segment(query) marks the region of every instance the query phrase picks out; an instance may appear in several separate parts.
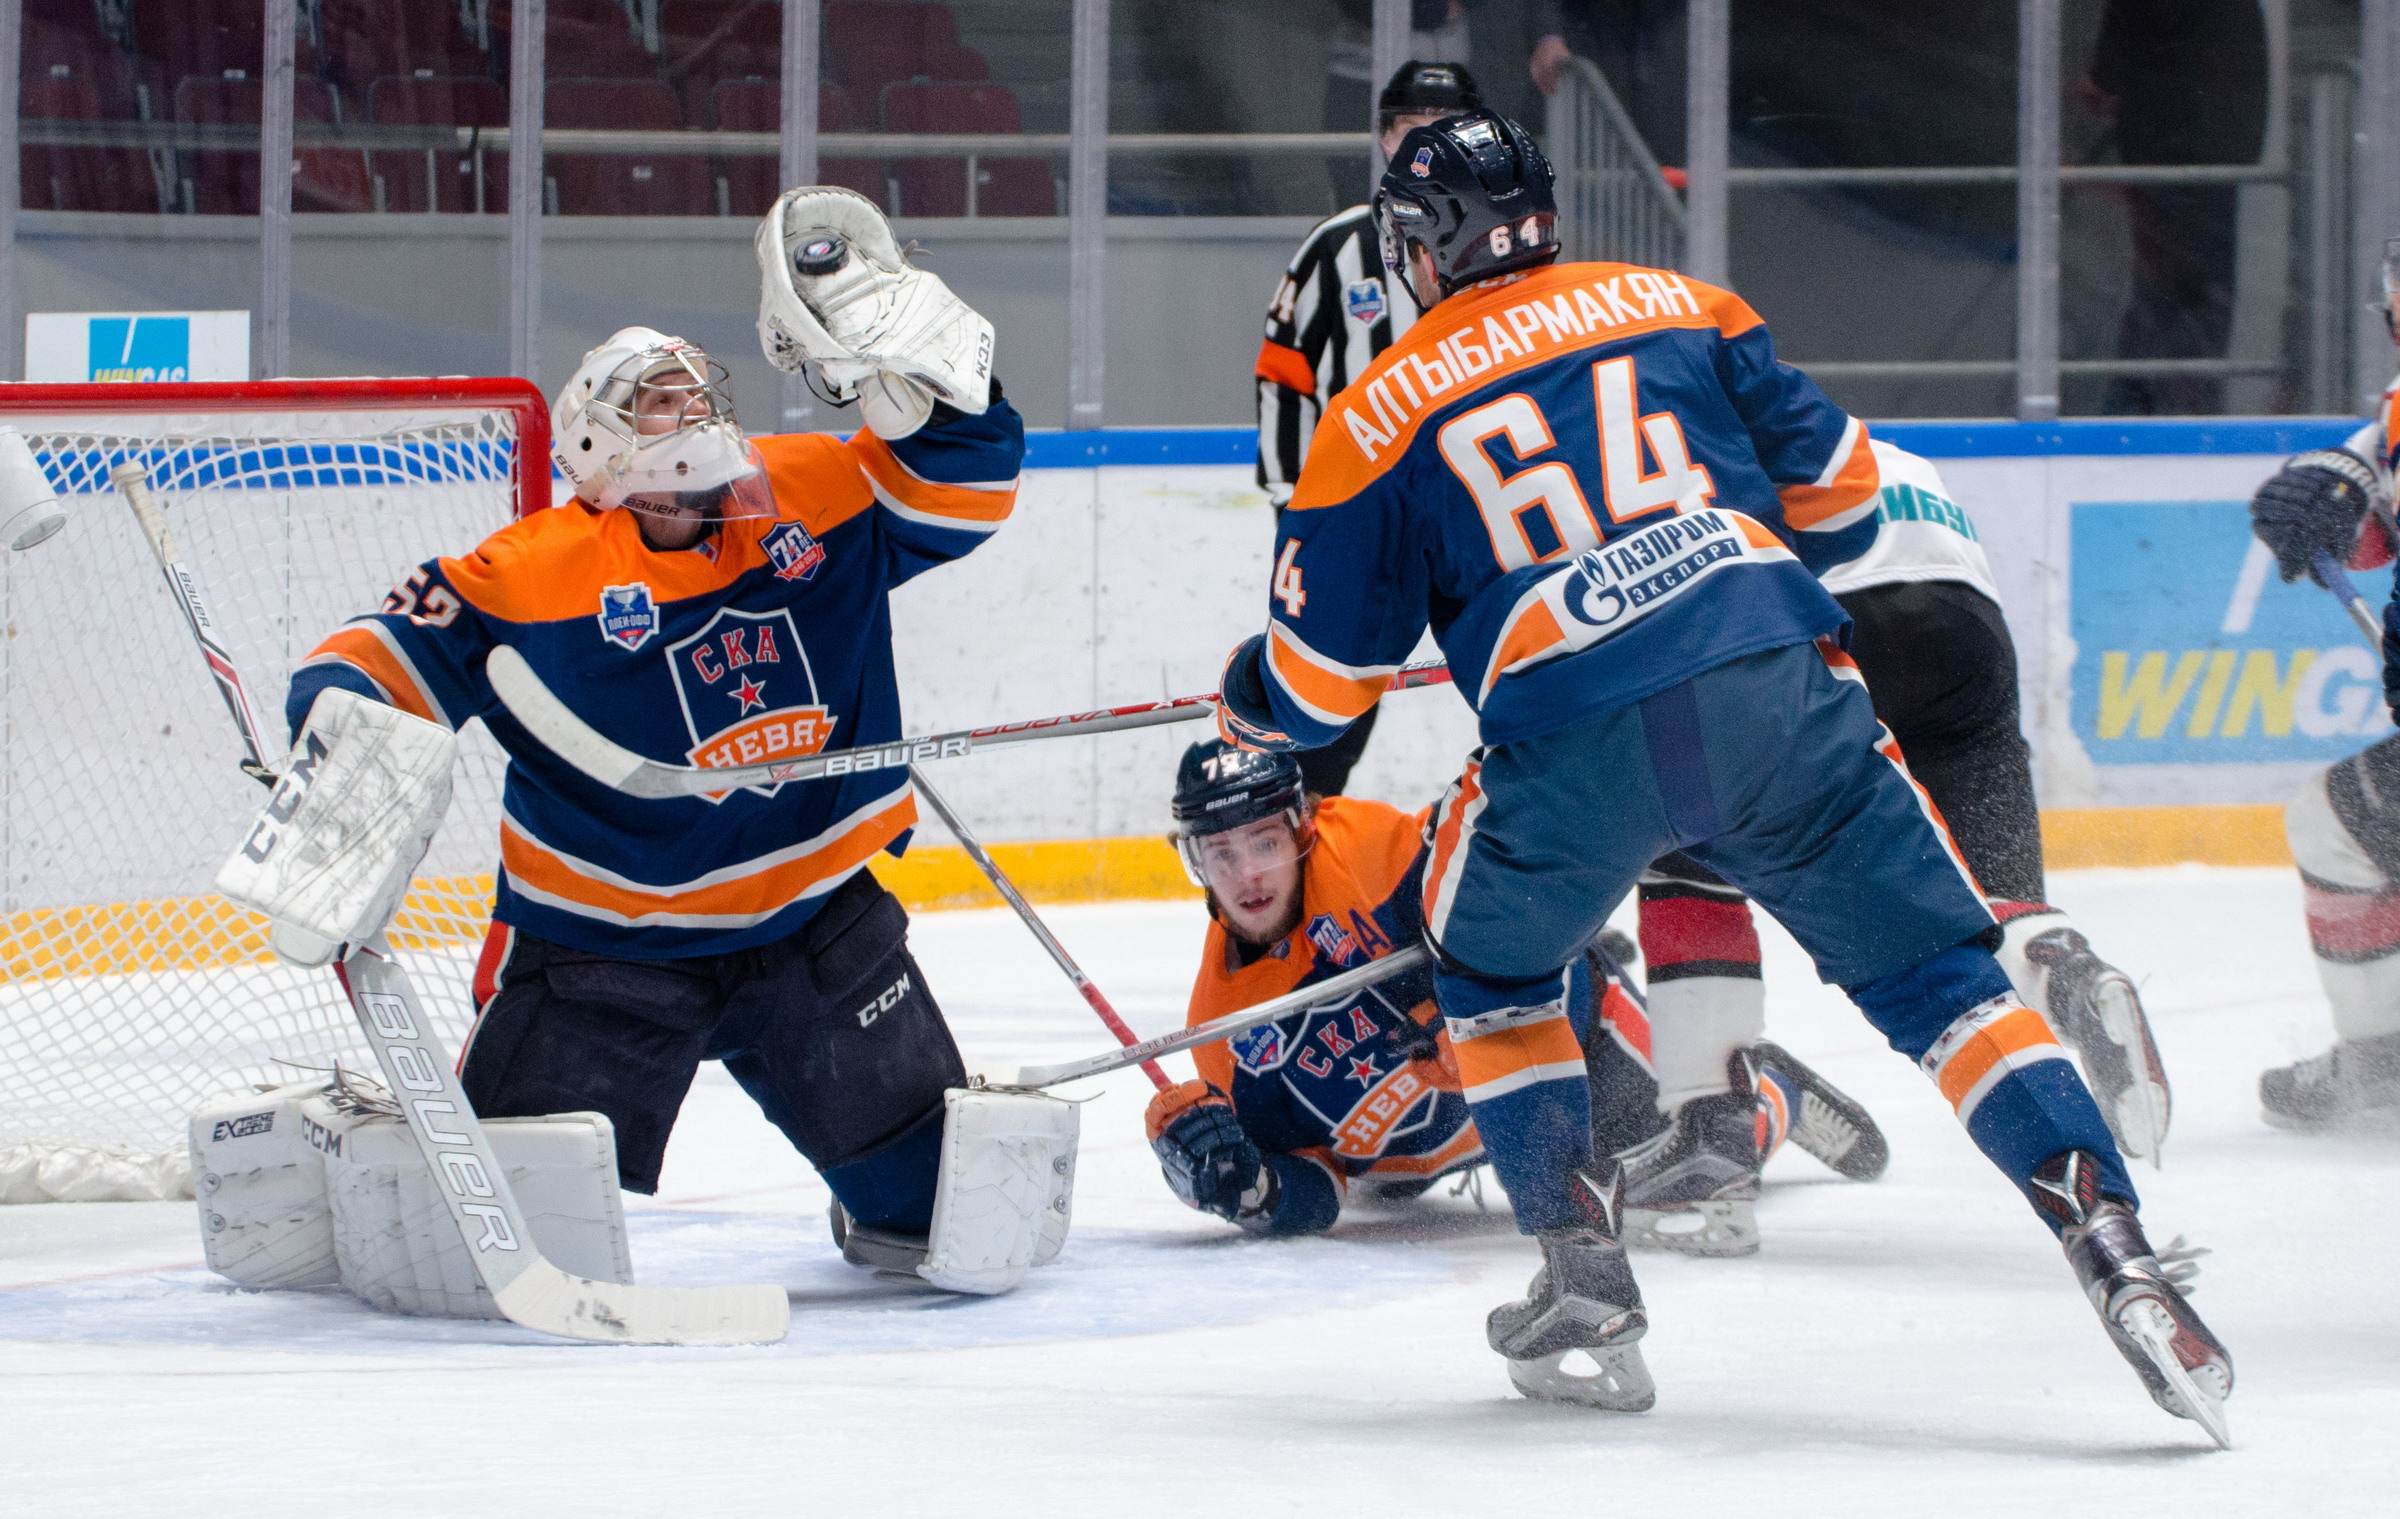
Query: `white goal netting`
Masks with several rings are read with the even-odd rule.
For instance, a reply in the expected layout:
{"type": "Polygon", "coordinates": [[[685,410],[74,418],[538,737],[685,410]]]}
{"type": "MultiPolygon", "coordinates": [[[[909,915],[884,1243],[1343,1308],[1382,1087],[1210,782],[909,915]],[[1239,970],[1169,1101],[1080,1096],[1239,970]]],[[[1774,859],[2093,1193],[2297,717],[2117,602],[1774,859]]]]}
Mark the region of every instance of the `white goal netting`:
{"type": "MultiPolygon", "coordinates": [[[[506,407],[418,406],[386,399],[378,411],[310,410],[301,396],[291,410],[252,410],[257,401],[181,415],[11,412],[0,397],[0,423],[24,434],[71,514],[65,530],[35,549],[0,553],[0,1201],[188,1196],[185,1119],[203,1101],[246,1086],[299,1080],[312,1067],[372,1065],[332,972],[282,968],[267,949],[265,921],[212,894],[210,881],[264,796],[237,767],[241,744],[143,538],[108,477],[117,463],[140,460],[275,745],[290,671],[340,621],[373,608],[422,559],[463,552],[514,516],[518,413],[506,407]]],[[[479,725],[463,738],[454,802],[391,936],[453,1047],[469,1022],[472,967],[488,917],[497,847],[501,757],[479,725]]]]}

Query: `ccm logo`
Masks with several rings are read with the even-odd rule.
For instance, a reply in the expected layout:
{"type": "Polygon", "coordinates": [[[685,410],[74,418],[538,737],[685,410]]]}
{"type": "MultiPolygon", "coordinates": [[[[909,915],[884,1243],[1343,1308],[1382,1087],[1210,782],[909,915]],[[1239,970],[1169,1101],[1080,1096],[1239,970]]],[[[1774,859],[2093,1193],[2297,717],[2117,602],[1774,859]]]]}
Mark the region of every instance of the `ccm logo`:
{"type": "Polygon", "coordinates": [[[329,748],[322,736],[311,729],[303,735],[304,751],[277,784],[265,811],[242,846],[242,853],[255,863],[265,864],[279,840],[278,826],[289,821],[303,800],[319,766],[329,753],[329,748]]]}
{"type": "Polygon", "coordinates": [[[869,1026],[882,1014],[897,1004],[910,990],[910,978],[905,972],[900,979],[871,1002],[859,1010],[856,1016],[862,1028],[869,1026]]]}

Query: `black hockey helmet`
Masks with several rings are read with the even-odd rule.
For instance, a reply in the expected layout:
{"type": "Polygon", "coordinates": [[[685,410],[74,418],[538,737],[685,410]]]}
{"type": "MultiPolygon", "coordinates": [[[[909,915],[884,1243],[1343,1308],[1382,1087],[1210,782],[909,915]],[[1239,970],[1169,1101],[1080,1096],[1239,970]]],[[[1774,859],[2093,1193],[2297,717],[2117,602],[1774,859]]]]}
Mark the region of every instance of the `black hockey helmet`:
{"type": "Polygon", "coordinates": [[[1483,103],[1476,83],[1464,64],[1410,60],[1395,72],[1377,97],[1379,131],[1389,131],[1397,117],[1406,114],[1447,115],[1482,111],[1483,103]]]}
{"type": "Polygon", "coordinates": [[[1477,111],[1413,129],[1402,139],[1383,178],[1374,203],[1386,266],[1406,277],[1409,247],[1422,246],[1430,254],[1441,297],[1476,281],[1549,263],[1558,256],[1553,171],[1545,155],[1524,128],[1495,112],[1477,111]]]}
{"type": "Polygon", "coordinates": [[[1189,746],[1179,765],[1171,806],[1173,841],[1194,884],[1209,885],[1200,840],[1271,819],[1286,820],[1299,853],[1314,841],[1299,763],[1291,755],[1239,749],[1212,738],[1189,746]]]}

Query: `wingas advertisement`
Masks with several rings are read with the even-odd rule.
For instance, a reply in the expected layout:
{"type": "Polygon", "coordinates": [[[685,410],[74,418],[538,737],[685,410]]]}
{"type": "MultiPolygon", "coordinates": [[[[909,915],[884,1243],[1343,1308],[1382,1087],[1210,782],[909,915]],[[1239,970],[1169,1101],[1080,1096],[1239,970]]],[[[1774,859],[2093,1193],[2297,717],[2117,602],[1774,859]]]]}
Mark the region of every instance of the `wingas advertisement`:
{"type": "MultiPolygon", "coordinates": [[[[2380,659],[2330,595],[2310,582],[2283,584],[2270,554],[2251,536],[2244,500],[2072,503],[2072,724],[2095,765],[2291,762],[2326,763],[2343,757],[2394,731],[2381,701],[2380,659]]],[[[2391,583],[2388,571],[2357,574],[2361,591],[2380,609],[2391,583]]]]}

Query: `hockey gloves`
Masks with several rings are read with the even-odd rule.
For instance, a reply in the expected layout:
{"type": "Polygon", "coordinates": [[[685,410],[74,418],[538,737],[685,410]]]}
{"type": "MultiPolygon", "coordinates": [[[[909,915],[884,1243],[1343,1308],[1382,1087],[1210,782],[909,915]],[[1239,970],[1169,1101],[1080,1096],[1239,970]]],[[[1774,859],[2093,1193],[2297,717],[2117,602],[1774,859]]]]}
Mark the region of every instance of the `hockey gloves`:
{"type": "Polygon", "coordinates": [[[1234,650],[1223,669],[1218,705],[1218,728],[1221,739],[1238,749],[1269,752],[1291,752],[1304,748],[1277,727],[1266,687],[1264,667],[1265,635],[1253,635],[1234,650]]]}
{"type": "Polygon", "coordinates": [[[1145,1115],[1146,1130],[1170,1188],[1190,1207],[1233,1221],[1265,1211],[1270,1180],[1260,1152],[1243,1131],[1230,1100],[1214,1086],[1191,1080],[1156,1094],[1145,1115]]]}
{"type": "Polygon", "coordinates": [[[2258,489],[2251,503],[2254,534],[2274,553],[2282,580],[2288,583],[2313,575],[2309,563],[2316,552],[2325,551],[2338,562],[2349,560],[2370,507],[2382,494],[2373,466],[2348,450],[2328,449],[2300,453],[2258,489]]]}

